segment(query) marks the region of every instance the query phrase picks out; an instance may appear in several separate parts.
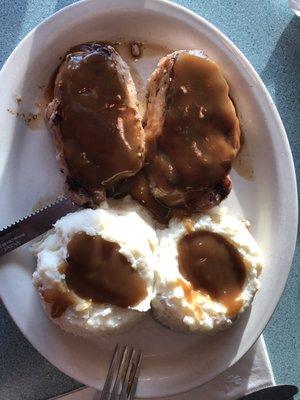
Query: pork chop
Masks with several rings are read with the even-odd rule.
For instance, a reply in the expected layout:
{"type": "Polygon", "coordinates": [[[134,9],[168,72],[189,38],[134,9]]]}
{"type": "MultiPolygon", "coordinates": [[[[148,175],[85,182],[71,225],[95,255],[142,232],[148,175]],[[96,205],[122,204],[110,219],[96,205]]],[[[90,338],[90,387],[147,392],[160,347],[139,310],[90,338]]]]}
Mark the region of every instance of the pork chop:
{"type": "Polygon", "coordinates": [[[134,175],[142,168],[144,160],[144,132],[137,104],[136,90],[128,67],[112,46],[94,43],[79,45],[68,52],[59,69],[55,80],[54,99],[48,106],[46,112],[46,121],[48,128],[53,134],[58,156],[65,174],[69,190],[74,201],[80,205],[96,206],[103,200],[106,191],[124,179],[134,175]]]}
{"type": "Polygon", "coordinates": [[[201,211],[212,207],[220,203],[229,193],[231,189],[231,181],[228,175],[232,162],[240,149],[240,127],[235,108],[229,96],[229,87],[218,65],[210,59],[201,51],[177,51],[168,55],[161,60],[149,80],[148,93],[147,124],[145,128],[147,154],[145,168],[151,190],[155,198],[169,207],[182,207],[194,211],[201,211]]]}

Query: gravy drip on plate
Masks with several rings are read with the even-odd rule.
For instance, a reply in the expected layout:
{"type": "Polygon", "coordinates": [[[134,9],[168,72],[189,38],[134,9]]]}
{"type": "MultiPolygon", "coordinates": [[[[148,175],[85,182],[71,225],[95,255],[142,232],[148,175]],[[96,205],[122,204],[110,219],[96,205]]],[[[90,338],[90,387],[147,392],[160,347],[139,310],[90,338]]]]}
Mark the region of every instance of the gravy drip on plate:
{"type": "Polygon", "coordinates": [[[134,270],[124,255],[119,252],[120,248],[118,244],[106,240],[99,236],[91,236],[84,233],[77,233],[71,240],[68,245],[68,253],[66,273],[66,282],[68,287],[75,292],[78,296],[87,300],[91,300],[96,303],[106,303],[119,306],[125,308],[134,306],[146,297],[147,293],[147,288],[145,283],[137,271],[134,270]]]}
{"type": "Polygon", "coordinates": [[[87,44],[78,46],[70,50],[60,68],[56,80],[54,96],[60,99],[63,108],[60,124],[64,156],[72,178],[76,181],[90,193],[111,185],[122,178],[125,178],[134,174],[141,168],[143,159],[143,139],[139,118],[135,109],[130,106],[127,86],[120,66],[116,60],[117,55],[112,47],[98,44],[87,44]]]}
{"type": "Polygon", "coordinates": [[[218,187],[230,170],[231,164],[239,149],[240,143],[240,132],[239,123],[234,106],[228,94],[229,88],[217,64],[209,59],[184,52],[176,56],[170,78],[170,82],[166,97],[166,111],[163,129],[161,135],[150,137],[148,158],[150,163],[147,169],[150,179],[158,191],[163,202],[170,206],[174,206],[189,202],[189,196],[192,203],[197,196],[203,197],[203,191],[208,191],[218,187]]]}
{"type": "Polygon", "coordinates": [[[59,282],[53,288],[44,290],[41,293],[42,296],[45,302],[51,304],[51,318],[58,318],[65,312],[68,307],[73,305],[75,301],[74,297],[75,297],[72,293],[59,282]]]}
{"type": "Polygon", "coordinates": [[[191,286],[194,291],[199,291],[209,295],[212,299],[223,304],[227,309],[227,316],[233,316],[238,312],[242,305],[242,301],[238,299],[243,289],[246,276],[245,266],[241,257],[235,248],[224,238],[220,235],[209,231],[201,231],[188,234],[183,237],[178,244],[178,251],[179,269],[183,277],[190,282],[191,286]]]}

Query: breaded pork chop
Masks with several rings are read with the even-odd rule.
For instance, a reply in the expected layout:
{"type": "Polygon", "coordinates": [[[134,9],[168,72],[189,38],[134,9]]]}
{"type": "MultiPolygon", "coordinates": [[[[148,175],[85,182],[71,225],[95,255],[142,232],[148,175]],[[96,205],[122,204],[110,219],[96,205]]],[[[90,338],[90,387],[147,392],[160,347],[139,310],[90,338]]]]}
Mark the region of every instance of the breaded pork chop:
{"type": "Polygon", "coordinates": [[[195,211],[202,211],[220,203],[229,193],[231,189],[231,181],[228,175],[233,160],[236,156],[240,147],[240,127],[235,108],[229,96],[229,88],[218,65],[210,59],[201,51],[177,51],[168,55],[161,60],[149,81],[148,92],[147,124],[145,129],[147,153],[146,158],[146,172],[151,190],[155,198],[169,207],[182,207],[195,211]]]}
{"type": "Polygon", "coordinates": [[[144,157],[144,133],[137,104],[136,91],[128,66],[111,46],[94,43],[81,45],[71,50],[66,56],[59,69],[55,80],[54,99],[48,106],[46,112],[46,120],[48,128],[53,134],[59,159],[62,165],[73,200],[80,205],[94,206],[101,202],[105,194],[105,189],[111,189],[117,183],[137,173],[143,165],[144,157]]]}

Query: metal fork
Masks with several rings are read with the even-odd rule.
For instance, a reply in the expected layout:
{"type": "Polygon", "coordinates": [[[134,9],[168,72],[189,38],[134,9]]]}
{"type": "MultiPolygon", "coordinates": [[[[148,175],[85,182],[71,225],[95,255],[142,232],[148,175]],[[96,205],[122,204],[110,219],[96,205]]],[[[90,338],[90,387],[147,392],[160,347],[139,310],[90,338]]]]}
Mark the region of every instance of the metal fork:
{"type": "Polygon", "coordinates": [[[116,345],[110,364],[106,380],[99,400],[133,400],[135,396],[140,368],[142,359],[142,351],[129,346],[124,346],[116,345]]]}

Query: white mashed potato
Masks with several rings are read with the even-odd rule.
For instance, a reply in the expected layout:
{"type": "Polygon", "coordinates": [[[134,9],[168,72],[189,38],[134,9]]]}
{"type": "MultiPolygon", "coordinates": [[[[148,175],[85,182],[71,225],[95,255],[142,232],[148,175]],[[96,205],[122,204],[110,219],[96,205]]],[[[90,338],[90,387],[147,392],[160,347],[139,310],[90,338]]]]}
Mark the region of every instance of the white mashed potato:
{"type": "Polygon", "coordinates": [[[157,238],[155,232],[136,211],[140,211],[138,206],[133,206],[124,202],[112,202],[113,206],[104,203],[101,209],[94,210],[88,209],[69,214],[57,221],[52,232],[38,243],[33,246],[33,251],[37,257],[37,268],[33,275],[33,282],[40,294],[42,304],[48,316],[64,330],[77,335],[88,336],[114,332],[126,328],[143,316],[143,312],[148,311],[154,294],[153,289],[153,278],[154,251],[157,246],[157,238]],[[147,296],[132,308],[124,308],[114,305],[97,303],[81,298],[67,287],[65,274],[61,266],[66,260],[68,256],[67,246],[73,236],[80,231],[92,236],[100,236],[105,240],[116,243],[120,246],[119,253],[123,254],[144,281],[147,289],[147,296]],[[52,310],[51,297],[53,293],[63,294],[68,293],[72,299],[71,303],[62,314],[55,318],[51,317],[52,310]]]}
{"type": "Polygon", "coordinates": [[[247,223],[227,214],[226,209],[216,209],[205,215],[192,217],[189,223],[195,231],[209,231],[223,236],[237,251],[242,258],[245,269],[245,278],[242,290],[237,300],[241,306],[234,315],[228,315],[228,311],[225,305],[211,298],[207,293],[203,293],[200,289],[194,290],[186,279],[182,275],[179,270],[178,251],[177,245],[180,239],[187,234],[186,224],[175,219],[170,221],[169,228],[158,232],[159,241],[158,254],[158,262],[156,270],[156,296],[152,302],[153,313],[163,324],[180,331],[210,331],[222,329],[232,324],[234,319],[249,307],[260,284],[258,278],[262,268],[262,264],[257,244],[249,232],[247,223]],[[191,295],[187,295],[186,287],[191,295]]]}

